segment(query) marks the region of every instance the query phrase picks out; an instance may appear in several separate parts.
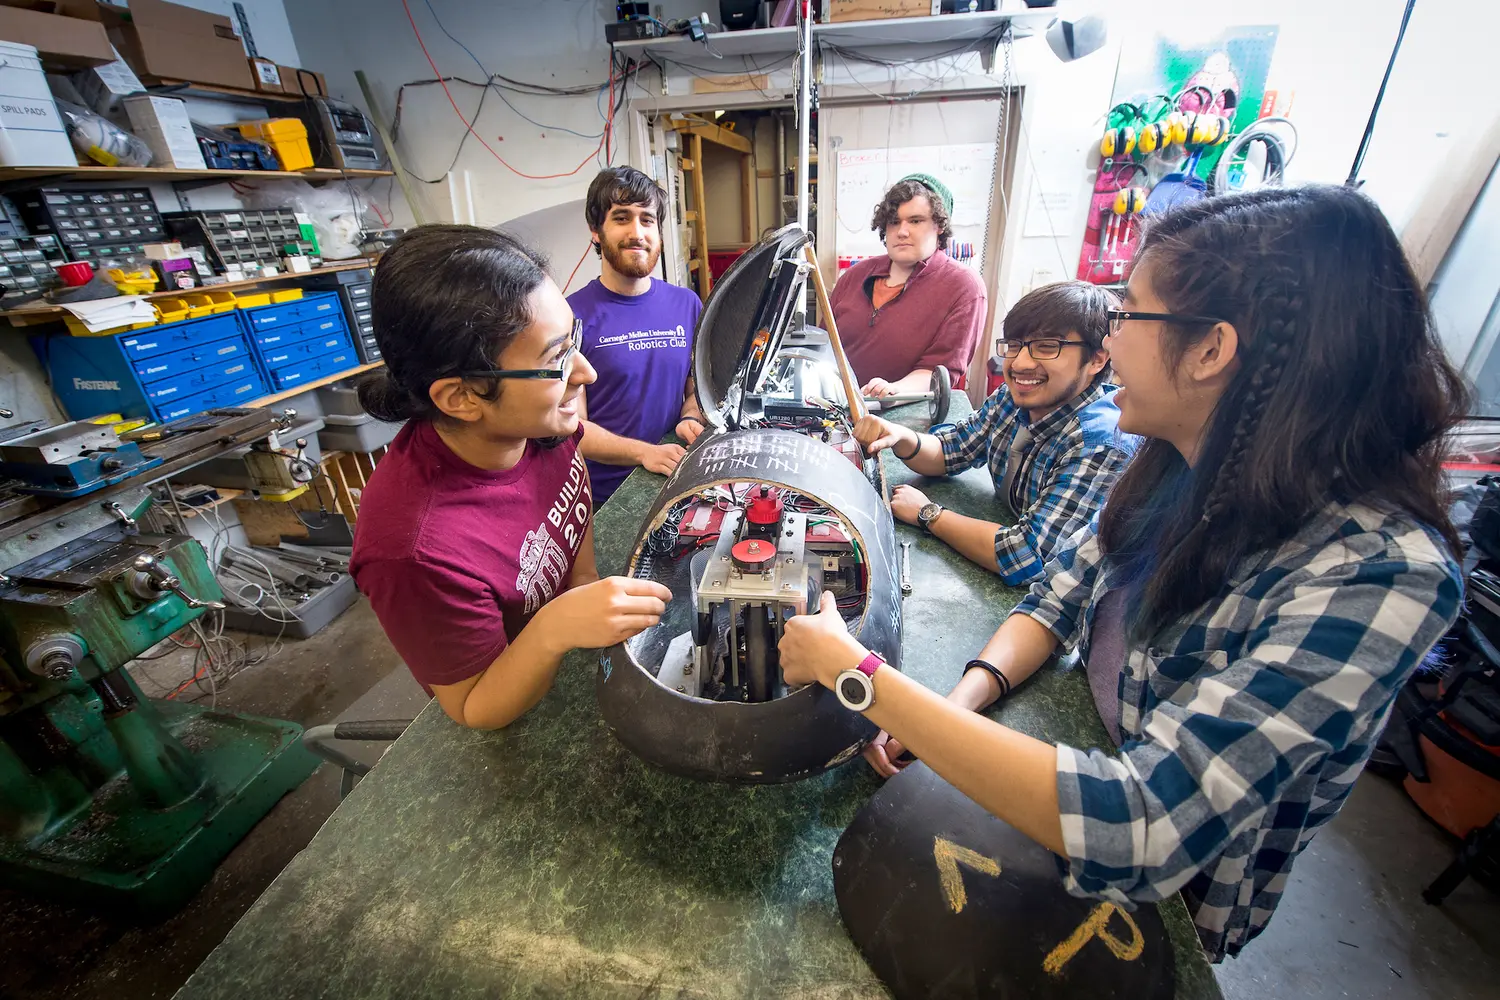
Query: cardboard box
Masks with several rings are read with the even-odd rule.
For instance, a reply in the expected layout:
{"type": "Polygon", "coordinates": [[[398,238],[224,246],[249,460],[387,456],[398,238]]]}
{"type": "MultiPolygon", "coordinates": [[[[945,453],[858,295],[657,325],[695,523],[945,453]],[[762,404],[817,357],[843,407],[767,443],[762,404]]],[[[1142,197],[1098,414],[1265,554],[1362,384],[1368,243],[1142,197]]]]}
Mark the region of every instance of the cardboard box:
{"type": "Polygon", "coordinates": [[[828,0],[831,22],[861,21],[936,15],[941,13],[941,0],[828,0]]]}
{"type": "Polygon", "coordinates": [[[295,96],[318,97],[328,97],[326,80],[322,74],[309,70],[283,65],[278,65],[284,93],[295,96]]]}
{"type": "Polygon", "coordinates": [[[80,69],[111,62],[115,58],[103,26],[90,21],[6,5],[0,7],[0,40],[35,46],[44,66],[80,69]]]}
{"type": "Polygon", "coordinates": [[[182,81],[254,91],[255,83],[243,45],[227,18],[160,0],[132,0],[128,8],[96,3],[94,9],[102,19],[111,40],[138,75],[148,82],[165,80],[182,81]]]}
{"type": "Polygon", "coordinates": [[[153,166],[203,170],[207,169],[183,100],[174,98],[142,94],[125,98],[124,103],[132,129],[151,148],[153,155],[153,166]]]}
{"type": "Polygon", "coordinates": [[[100,114],[106,117],[124,112],[124,97],[144,92],[144,87],[126,63],[118,57],[117,52],[115,61],[74,74],[72,81],[87,105],[100,114]]]}
{"type": "Polygon", "coordinates": [[[249,60],[252,74],[255,78],[256,87],[258,91],[278,94],[283,93],[283,84],[277,64],[267,59],[252,56],[249,60]]]}

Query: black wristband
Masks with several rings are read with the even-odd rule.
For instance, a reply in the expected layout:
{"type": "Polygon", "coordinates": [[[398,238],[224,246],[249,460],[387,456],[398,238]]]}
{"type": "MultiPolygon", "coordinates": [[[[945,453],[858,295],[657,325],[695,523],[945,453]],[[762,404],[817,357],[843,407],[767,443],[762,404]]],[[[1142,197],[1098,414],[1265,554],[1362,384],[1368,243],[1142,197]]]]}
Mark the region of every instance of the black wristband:
{"type": "Polygon", "coordinates": [[[977,658],[969,660],[965,667],[964,674],[973,669],[982,669],[995,678],[999,685],[1001,698],[1005,697],[1011,692],[1011,683],[1001,671],[994,665],[983,659],[977,658]]]}
{"type": "Polygon", "coordinates": [[[689,415],[682,415],[679,419],[679,423],[685,420],[690,420],[698,424],[706,429],[707,425],[703,420],[695,416],[689,415]]]}
{"type": "Polygon", "coordinates": [[[920,453],[922,445],[920,438],[920,433],[918,433],[916,441],[917,445],[916,449],[909,455],[903,456],[892,447],[892,453],[900,460],[904,462],[915,458],[920,453]]]}

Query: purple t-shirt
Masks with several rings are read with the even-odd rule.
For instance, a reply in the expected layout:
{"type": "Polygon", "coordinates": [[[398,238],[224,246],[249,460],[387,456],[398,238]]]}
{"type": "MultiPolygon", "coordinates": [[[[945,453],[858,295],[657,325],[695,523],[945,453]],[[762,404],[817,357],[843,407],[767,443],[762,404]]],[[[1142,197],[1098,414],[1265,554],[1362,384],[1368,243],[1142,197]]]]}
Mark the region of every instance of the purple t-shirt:
{"type": "MultiPolygon", "coordinates": [[[[686,380],[691,369],[693,335],[702,306],[695,293],[653,278],[648,292],[637,296],[623,296],[609,290],[597,279],[568,297],[568,302],[583,325],[582,351],[597,372],[597,381],[587,388],[587,418],[615,434],[655,444],[674,428],[679,419],[686,380]]],[[[588,467],[596,505],[604,503],[631,471],[633,467],[604,465],[590,461],[588,467]]]]}
{"type": "Polygon", "coordinates": [[[412,420],[396,436],[363,491],[349,569],[394,647],[429,694],[433,685],[454,684],[484,671],[545,603],[568,588],[573,566],[591,519],[589,484],[578,448],[581,431],[551,449],[530,441],[519,464],[499,473],[478,469],[454,455],[428,421],[412,420]]]}

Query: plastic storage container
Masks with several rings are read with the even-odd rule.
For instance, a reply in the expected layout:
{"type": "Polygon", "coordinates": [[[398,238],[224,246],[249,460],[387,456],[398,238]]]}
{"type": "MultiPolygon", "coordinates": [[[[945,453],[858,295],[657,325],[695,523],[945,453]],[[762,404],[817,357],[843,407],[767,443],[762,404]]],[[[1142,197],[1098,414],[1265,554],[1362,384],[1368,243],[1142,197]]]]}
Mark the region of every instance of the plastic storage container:
{"type": "Polygon", "coordinates": [[[277,304],[299,300],[304,297],[304,290],[300,288],[289,288],[285,289],[273,290],[270,294],[270,303],[277,304]]]}
{"type": "Polygon", "coordinates": [[[389,444],[405,424],[378,421],[366,413],[363,418],[332,415],[325,415],[325,427],[318,435],[324,453],[333,451],[367,453],[389,444]]]}
{"type": "Polygon", "coordinates": [[[50,90],[35,46],[0,40],[0,166],[53,166],[76,167],[77,159],[50,90]]]}
{"type": "Polygon", "coordinates": [[[191,312],[191,304],[183,298],[165,298],[156,300],[153,303],[163,324],[176,322],[190,318],[191,312]]]}
{"type": "Polygon", "coordinates": [[[292,118],[279,118],[236,123],[235,126],[243,136],[269,143],[276,154],[284,171],[296,171],[310,168],[314,165],[305,124],[301,120],[292,118]]]}
{"type": "Polygon", "coordinates": [[[291,618],[285,624],[263,615],[243,610],[232,604],[223,612],[225,626],[236,630],[301,639],[308,638],[323,628],[355,603],[359,595],[352,576],[344,574],[338,582],[314,591],[307,601],[297,604],[288,603],[287,608],[295,618],[285,614],[274,598],[265,601],[269,614],[291,618]]]}
{"type": "Polygon", "coordinates": [[[317,389],[317,397],[324,414],[335,417],[352,417],[356,418],[368,416],[359,402],[357,391],[352,384],[340,382],[317,389]]]}

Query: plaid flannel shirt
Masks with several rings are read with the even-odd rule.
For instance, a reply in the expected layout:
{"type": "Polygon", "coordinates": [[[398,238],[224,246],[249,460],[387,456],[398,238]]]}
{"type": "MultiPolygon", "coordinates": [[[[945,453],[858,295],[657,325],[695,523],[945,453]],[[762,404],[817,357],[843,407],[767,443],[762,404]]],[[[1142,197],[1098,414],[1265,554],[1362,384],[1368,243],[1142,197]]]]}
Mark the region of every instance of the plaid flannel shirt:
{"type": "MultiPolygon", "coordinates": [[[[1064,842],[1070,860],[1060,863],[1068,891],[1121,903],[1158,900],[1183,891],[1206,949],[1213,961],[1236,953],[1266,926],[1285,888],[1292,861],[1340,808],[1373,749],[1401,685],[1459,615],[1462,574],[1438,535],[1404,514],[1333,503],[1284,544],[1241,562],[1220,596],[1158,636],[1159,646],[1130,650],[1119,680],[1120,755],[1057,747],[1057,784],[1064,842]]],[[[1030,615],[1067,645],[1077,640],[1086,663],[1093,603],[1113,582],[1092,526],[1082,529],[1014,613],[1030,615]]]]}
{"type": "Polygon", "coordinates": [[[1030,426],[1033,438],[1022,459],[1021,500],[1016,524],[1000,528],[994,542],[998,573],[1005,583],[1016,587],[1040,579],[1046,565],[1077,530],[1089,523],[1103,504],[1110,485],[1125,468],[1137,440],[1117,430],[1119,411],[1113,401],[1115,387],[1101,383],[1030,425],[1028,414],[1012,400],[1008,386],[1002,386],[961,423],[936,425],[930,431],[939,439],[948,476],[987,464],[998,496],[1003,491],[1008,453],[1022,426],[1030,426]]]}

